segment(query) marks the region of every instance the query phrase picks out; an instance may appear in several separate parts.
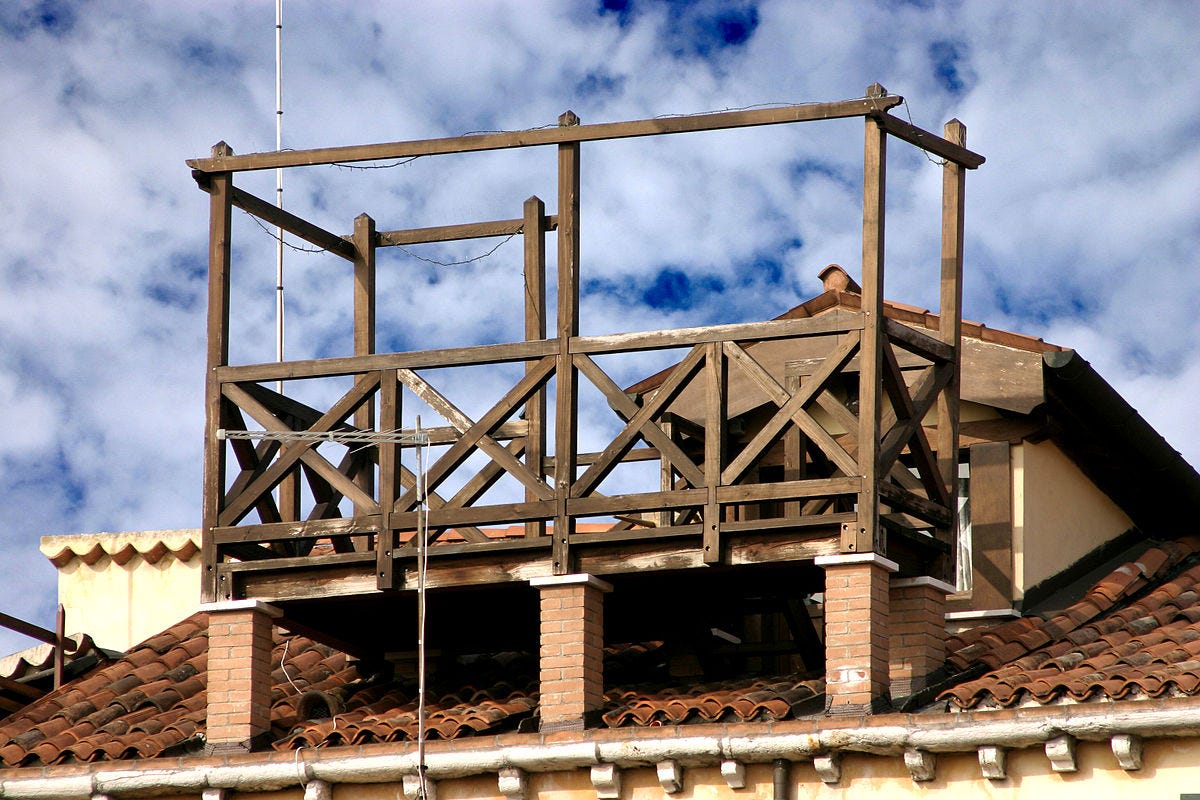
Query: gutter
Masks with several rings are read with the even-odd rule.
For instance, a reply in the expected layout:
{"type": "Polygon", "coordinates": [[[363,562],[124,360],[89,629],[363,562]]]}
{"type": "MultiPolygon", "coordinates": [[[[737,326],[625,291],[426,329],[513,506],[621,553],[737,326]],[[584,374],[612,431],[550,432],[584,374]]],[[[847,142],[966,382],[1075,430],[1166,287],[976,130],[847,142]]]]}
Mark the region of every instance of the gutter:
{"type": "MultiPolygon", "coordinates": [[[[670,761],[682,767],[738,765],[790,761],[816,761],[820,778],[832,784],[841,779],[837,763],[844,752],[903,758],[916,781],[932,779],[934,754],[979,752],[984,777],[998,777],[987,772],[986,760],[993,764],[997,752],[1046,745],[1047,757],[1060,758],[1063,747],[1073,751],[1074,741],[1111,741],[1119,763],[1126,769],[1139,769],[1141,760],[1128,760],[1129,744],[1147,738],[1200,736],[1200,716],[1197,703],[1183,702],[1170,707],[1145,708],[1145,700],[1110,705],[1104,712],[1043,714],[993,720],[886,725],[831,729],[814,732],[681,737],[665,733],[661,738],[508,746],[426,753],[426,776],[434,781],[488,774],[557,772],[610,765],[615,768],[651,767],[670,761]]],[[[274,791],[316,784],[402,783],[404,777],[417,775],[417,753],[305,759],[301,749],[293,761],[223,765],[204,765],[138,769],[126,767],[92,769],[82,774],[0,779],[0,798],[18,800],[89,800],[97,795],[125,798],[202,793],[206,790],[274,791]]],[[[1055,759],[1054,771],[1063,771],[1055,759]]]]}

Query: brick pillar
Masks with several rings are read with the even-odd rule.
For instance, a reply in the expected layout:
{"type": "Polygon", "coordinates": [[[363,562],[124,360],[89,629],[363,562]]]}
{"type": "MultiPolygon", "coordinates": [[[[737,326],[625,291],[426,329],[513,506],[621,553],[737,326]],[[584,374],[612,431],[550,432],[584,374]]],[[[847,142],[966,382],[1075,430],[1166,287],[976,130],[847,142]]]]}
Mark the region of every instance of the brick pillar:
{"type": "Polygon", "coordinates": [[[955,587],[945,582],[926,576],[891,580],[890,586],[890,667],[891,693],[893,697],[907,696],[926,688],[944,665],[946,657],[946,637],[945,618],[946,596],[955,592],[955,587]]]}
{"type": "Polygon", "coordinates": [[[818,556],[814,562],[825,569],[826,586],[824,596],[826,675],[826,713],[833,715],[858,715],[885,710],[890,707],[889,684],[889,576],[898,569],[897,563],[875,553],[818,556]]]}
{"type": "Polygon", "coordinates": [[[603,702],[603,594],[612,590],[612,585],[587,573],[531,579],[530,584],[540,591],[540,611],[539,710],[541,731],[584,729],[603,702]]]}
{"type": "Polygon", "coordinates": [[[202,604],[201,609],[209,614],[209,647],[207,663],[207,698],[206,749],[210,752],[250,750],[270,728],[272,631],[273,621],[282,612],[262,601],[242,600],[202,604]]]}

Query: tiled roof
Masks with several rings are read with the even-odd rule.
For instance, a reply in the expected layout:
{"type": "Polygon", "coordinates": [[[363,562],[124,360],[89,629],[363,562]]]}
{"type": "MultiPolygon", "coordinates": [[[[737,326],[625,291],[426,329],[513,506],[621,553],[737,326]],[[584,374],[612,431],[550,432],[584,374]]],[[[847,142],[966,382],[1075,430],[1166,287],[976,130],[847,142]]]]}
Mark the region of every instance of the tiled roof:
{"type": "Polygon", "coordinates": [[[607,704],[603,720],[608,727],[674,725],[696,722],[740,722],[781,720],[820,710],[823,705],[824,679],[804,679],[794,676],[789,678],[756,680],[749,684],[744,680],[702,685],[686,685],[650,690],[610,691],[607,696],[607,704]]]}
{"type": "Polygon", "coordinates": [[[975,628],[948,640],[950,666],[962,669],[981,663],[990,671],[942,693],[941,698],[962,709],[1036,703],[1153,697],[1173,694],[1200,695],[1200,538],[1191,537],[1150,547],[1137,560],[1123,564],[1093,586],[1078,602],[1047,618],[1025,617],[991,628],[975,628]]]}
{"type": "Polygon", "coordinates": [[[200,531],[196,529],[90,534],[41,537],[40,550],[60,570],[76,558],[91,566],[106,555],[119,565],[124,565],[136,555],[141,556],[147,563],[155,564],[169,555],[181,561],[187,561],[200,551],[200,531]]]}

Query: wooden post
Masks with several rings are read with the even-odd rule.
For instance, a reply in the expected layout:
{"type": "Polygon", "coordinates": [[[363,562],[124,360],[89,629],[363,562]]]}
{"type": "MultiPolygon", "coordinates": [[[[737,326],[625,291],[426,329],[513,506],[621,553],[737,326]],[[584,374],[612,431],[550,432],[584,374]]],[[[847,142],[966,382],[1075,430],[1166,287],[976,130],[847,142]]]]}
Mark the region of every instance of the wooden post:
{"type": "MultiPolygon", "coordinates": [[[[396,499],[402,494],[401,477],[401,445],[389,442],[379,444],[379,501],[381,516],[379,539],[377,543],[377,585],[379,589],[396,589],[399,583],[394,568],[394,551],[397,546],[396,530],[391,520],[396,499]]],[[[385,431],[399,430],[401,426],[401,398],[396,369],[382,370],[380,390],[380,430],[385,431]]]]}
{"type": "MultiPolygon", "coordinates": [[[[569,545],[574,523],[567,510],[567,504],[576,475],[577,455],[577,425],[578,419],[577,374],[569,350],[570,338],[579,334],[579,229],[580,147],[578,141],[558,145],[558,275],[557,294],[558,316],[557,336],[559,346],[556,377],[556,397],[555,476],[556,510],[553,535],[553,569],[556,576],[571,572],[569,545]]],[[[559,117],[559,126],[564,127],[579,125],[579,119],[572,111],[568,111],[559,117]]]]}
{"type": "MultiPolygon", "coordinates": [[[[353,242],[355,247],[353,304],[354,322],[354,356],[374,355],[375,351],[376,327],[376,230],[375,221],[364,212],[354,219],[353,242]]],[[[365,431],[374,430],[375,414],[374,402],[364,404],[354,412],[354,426],[365,431]]],[[[374,496],[374,476],[371,468],[363,467],[355,476],[355,484],[369,496],[374,496]]],[[[370,509],[356,508],[356,513],[370,513],[370,509]]],[[[360,541],[358,549],[365,549],[367,541],[360,541]]]]}
{"type": "MultiPolygon", "coordinates": [[[[545,238],[545,205],[536,195],[525,200],[523,229],[524,251],[524,281],[525,341],[546,339],[545,238]]],[[[541,387],[526,403],[525,414],[528,425],[525,460],[530,470],[540,479],[544,476],[544,459],[547,444],[546,429],[546,389],[541,387]]],[[[525,522],[525,535],[532,538],[544,536],[546,531],[545,521],[525,522]]],[[[526,488],[525,501],[530,502],[540,500],[537,494],[526,488]]],[[[526,374],[533,368],[533,362],[526,362],[526,374]]]]}
{"type": "MultiPolygon", "coordinates": [[[[232,205],[232,175],[226,172],[209,175],[210,212],[206,379],[204,473],[202,509],[202,560],[204,572],[201,583],[202,602],[213,602],[217,596],[217,549],[211,533],[217,522],[222,506],[225,484],[226,444],[217,438],[217,432],[224,424],[223,401],[215,370],[229,362],[229,307],[232,205]]],[[[214,158],[232,155],[232,148],[220,141],[211,151],[214,158]]]]}
{"type": "MultiPolygon", "coordinates": [[[[793,481],[807,479],[806,447],[805,435],[797,425],[791,423],[783,435],[784,454],[783,481],[793,481]]],[[[796,500],[790,500],[782,503],[782,516],[791,519],[801,517],[803,502],[796,500]]],[[[796,394],[801,388],[802,378],[798,375],[785,375],[785,388],[790,396],[796,394]]]]}
{"type": "Polygon", "coordinates": [[[53,688],[57,690],[63,685],[65,670],[65,649],[66,645],[65,622],[65,606],[59,603],[56,610],[55,640],[53,658],[53,688]]]}
{"type": "MultiPolygon", "coordinates": [[[[939,470],[951,501],[949,528],[937,530],[937,536],[951,546],[940,571],[942,580],[953,582],[956,569],[958,524],[957,515],[958,443],[961,354],[961,317],[963,261],[965,168],[947,158],[943,166],[942,232],[939,328],[939,338],[954,348],[951,379],[938,398],[938,421],[937,446],[939,470]]],[[[955,118],[944,125],[944,139],[965,148],[966,126],[955,118]]]]}
{"type": "MultiPolygon", "coordinates": [[[[841,549],[845,552],[886,551],[879,524],[878,491],[878,474],[880,415],[882,391],[882,340],[883,314],[886,130],[876,119],[867,116],[865,123],[862,259],[862,311],[864,318],[860,354],[858,461],[863,484],[858,496],[857,521],[853,528],[843,527],[841,549]]],[[[877,82],[867,89],[867,97],[879,97],[887,93],[877,82]]]]}
{"type": "Polygon", "coordinates": [[[707,344],[706,363],[706,411],[704,473],[707,496],[703,521],[703,555],[705,564],[716,564],[721,562],[721,508],[718,502],[718,493],[724,461],[727,406],[727,370],[721,342],[711,342],[707,344]]]}

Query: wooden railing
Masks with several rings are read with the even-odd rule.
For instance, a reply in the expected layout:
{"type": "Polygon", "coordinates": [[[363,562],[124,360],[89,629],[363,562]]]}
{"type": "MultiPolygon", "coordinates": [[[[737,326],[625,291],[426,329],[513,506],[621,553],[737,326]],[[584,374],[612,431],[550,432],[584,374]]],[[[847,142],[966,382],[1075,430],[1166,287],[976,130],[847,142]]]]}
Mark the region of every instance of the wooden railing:
{"type": "Polygon", "coordinates": [[[422,512],[431,553],[542,552],[556,575],[577,569],[577,548],[692,539],[705,564],[721,562],[726,534],[833,528],[841,552],[885,551],[884,523],[897,517],[951,541],[956,511],[949,494],[957,478],[957,376],[961,294],[963,173],[984,160],[965,148],[962,124],[949,122],[943,139],[886,114],[899,100],[875,84],[860,101],[583,127],[569,111],[556,130],[237,157],[222,143],[209,158],[190,162],[210,198],[209,343],[204,519],[205,597],[232,597],[229,574],[267,561],[282,570],[318,559],[360,567],[372,561],[378,590],[402,586],[396,565],[413,556],[422,512]],[[583,141],[864,115],[865,119],[862,303],[859,311],[841,310],[811,318],[603,336],[579,336],[579,157],[583,141]],[[558,154],[558,209],[548,216],[540,199],[527,199],[520,219],[382,232],[366,214],[356,218],[352,235],[340,237],[232,187],[233,173],[246,170],[553,144],[558,154]],[[385,355],[375,352],[375,252],[381,246],[519,234],[524,239],[525,341],[385,355]],[[236,206],[354,263],[354,356],[245,366],[228,366],[231,209],[236,206]],[[882,311],[885,142],[891,134],[944,157],[941,325],[935,337],[885,319],[882,311]],[[679,359],[645,395],[629,397],[602,364],[642,351],[666,351],[679,359]],[[520,376],[472,417],[466,397],[454,397],[452,372],[499,364],[520,376]],[[598,394],[615,414],[607,444],[591,452],[580,451],[580,392],[598,394]],[[759,342],[814,343],[819,356],[807,374],[785,375],[756,358],[759,342]],[[422,426],[433,461],[416,470],[402,406],[410,395],[441,420],[422,426]],[[344,382],[336,400],[308,406],[286,389],[292,382],[337,378],[344,382]],[[545,236],[557,232],[557,326],[547,332],[545,236]],[[634,463],[658,465],[656,486],[625,487],[613,477],[634,463]],[[757,413],[745,418],[728,411],[745,400],[733,390],[755,393],[757,413]],[[930,446],[922,422],[937,413],[938,446],[930,446]],[[360,443],[345,448],[324,440],[348,436],[360,443]],[[418,471],[427,496],[418,497],[418,471]]]}

